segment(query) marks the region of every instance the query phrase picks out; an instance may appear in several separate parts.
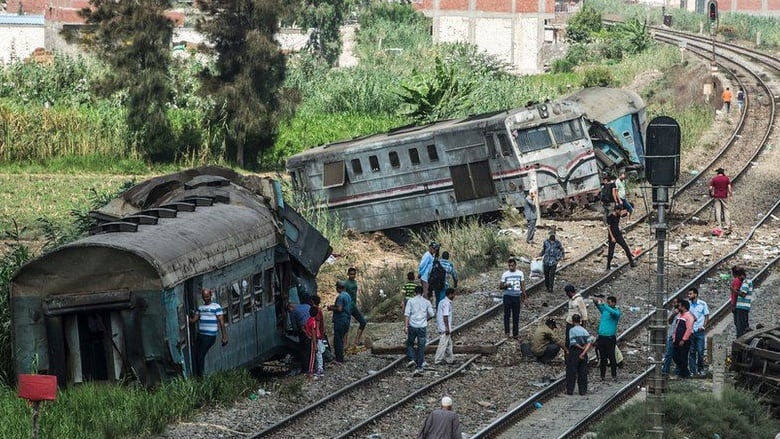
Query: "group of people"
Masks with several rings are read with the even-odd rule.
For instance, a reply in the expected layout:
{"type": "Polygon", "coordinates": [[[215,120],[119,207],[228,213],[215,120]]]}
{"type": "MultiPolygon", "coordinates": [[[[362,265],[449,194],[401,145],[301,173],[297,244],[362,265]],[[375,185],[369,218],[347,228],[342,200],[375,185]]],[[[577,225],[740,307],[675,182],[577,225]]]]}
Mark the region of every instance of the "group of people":
{"type": "MultiPolygon", "coordinates": [[[[733,97],[730,87],[726,87],[721,95],[721,99],[723,103],[723,109],[727,114],[730,113],[731,106],[731,102],[733,97]]],[[[744,91],[741,87],[736,95],[736,99],[739,112],[741,114],[744,108],[746,96],[744,91]]]]}

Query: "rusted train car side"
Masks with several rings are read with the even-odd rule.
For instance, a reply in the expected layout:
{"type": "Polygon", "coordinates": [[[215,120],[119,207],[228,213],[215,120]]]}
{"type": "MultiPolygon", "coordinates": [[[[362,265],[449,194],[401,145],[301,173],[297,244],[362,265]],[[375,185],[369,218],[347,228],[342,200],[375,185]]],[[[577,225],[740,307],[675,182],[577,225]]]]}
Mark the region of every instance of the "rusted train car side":
{"type": "Polygon", "coordinates": [[[504,204],[521,206],[524,190],[537,189],[542,209],[565,209],[572,204],[587,204],[600,187],[599,167],[580,107],[568,100],[533,105],[525,108],[480,115],[462,119],[441,121],[422,126],[404,127],[383,134],[317,147],[291,157],[286,164],[295,187],[338,214],[347,227],[360,231],[383,230],[501,210],[504,204]]]}
{"type": "Polygon", "coordinates": [[[94,234],[58,248],[22,266],[10,283],[15,367],[18,373],[43,372],[57,375],[62,385],[94,380],[118,380],[129,376],[149,385],[174,377],[192,375],[192,357],[190,351],[196,331],[188,327],[187,314],[197,306],[200,288],[212,288],[216,294],[215,300],[223,306],[230,342],[226,347],[213,347],[206,358],[205,373],[254,364],[286,351],[289,344],[285,334],[287,313],[283,305],[288,299],[294,301],[301,290],[315,291],[315,274],[331,250],[326,240],[281,201],[280,187],[271,180],[250,180],[223,168],[200,168],[143,182],[95,214],[104,222],[94,230],[94,234]]]}

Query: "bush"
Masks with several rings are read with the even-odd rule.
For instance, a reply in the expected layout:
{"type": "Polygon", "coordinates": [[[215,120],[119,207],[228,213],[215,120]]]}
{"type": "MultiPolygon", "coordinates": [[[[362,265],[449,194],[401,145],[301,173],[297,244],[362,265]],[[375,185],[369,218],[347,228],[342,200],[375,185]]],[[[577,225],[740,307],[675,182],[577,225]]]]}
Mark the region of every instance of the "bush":
{"type": "Polygon", "coordinates": [[[609,68],[604,66],[596,66],[588,69],[583,73],[582,80],[580,85],[585,88],[590,87],[605,87],[613,85],[614,79],[609,68]]]}

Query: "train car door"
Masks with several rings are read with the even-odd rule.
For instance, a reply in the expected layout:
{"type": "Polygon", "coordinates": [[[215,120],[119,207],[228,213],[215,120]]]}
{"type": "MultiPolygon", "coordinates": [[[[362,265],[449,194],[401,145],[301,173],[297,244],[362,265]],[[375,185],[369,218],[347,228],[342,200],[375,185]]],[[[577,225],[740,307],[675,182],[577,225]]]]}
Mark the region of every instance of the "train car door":
{"type": "Polygon", "coordinates": [[[497,205],[495,198],[497,194],[491,171],[487,153],[484,147],[484,141],[481,131],[476,129],[460,131],[455,133],[447,133],[437,136],[437,144],[444,145],[444,151],[446,155],[456,203],[475,201],[476,205],[483,206],[464,213],[469,214],[492,210],[496,210],[497,205]],[[494,200],[486,202],[490,197],[494,200]]]}
{"type": "Polygon", "coordinates": [[[179,319],[180,335],[183,339],[183,348],[182,352],[185,363],[185,368],[188,376],[194,375],[194,348],[197,336],[197,325],[190,325],[188,317],[193,314],[197,308],[200,297],[200,291],[202,288],[202,279],[199,275],[199,277],[187,279],[184,284],[183,301],[182,305],[183,309],[178,311],[179,319]]]}

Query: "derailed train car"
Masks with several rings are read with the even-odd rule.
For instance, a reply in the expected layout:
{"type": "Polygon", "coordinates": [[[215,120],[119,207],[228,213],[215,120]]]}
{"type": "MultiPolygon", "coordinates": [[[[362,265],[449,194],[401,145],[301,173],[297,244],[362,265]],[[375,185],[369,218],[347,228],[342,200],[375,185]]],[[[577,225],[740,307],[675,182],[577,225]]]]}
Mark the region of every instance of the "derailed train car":
{"type": "MultiPolygon", "coordinates": [[[[286,166],[296,189],[310,196],[316,204],[336,212],[348,227],[360,231],[384,230],[498,211],[508,204],[521,208],[525,190],[536,189],[541,210],[566,212],[573,206],[590,204],[600,188],[600,172],[603,167],[615,166],[619,160],[599,161],[599,157],[607,158],[590,140],[597,137],[588,130],[596,125],[588,120],[581,103],[597,98],[601,91],[575,102],[567,99],[531,105],[525,108],[484,114],[461,119],[439,121],[427,125],[402,127],[386,133],[316,147],[288,158],[286,166]]],[[[643,157],[641,131],[631,131],[635,152],[625,154],[620,164],[628,164],[643,157]]],[[[613,139],[615,151],[625,152],[617,139],[613,139]]]]}
{"type": "Polygon", "coordinates": [[[338,213],[347,227],[360,231],[382,230],[497,211],[506,203],[521,206],[524,190],[536,187],[542,208],[561,209],[573,204],[587,204],[600,187],[599,168],[580,108],[571,102],[561,101],[534,105],[524,108],[401,128],[383,134],[317,147],[291,157],[287,162],[287,168],[296,187],[338,213]]]}
{"type": "Polygon", "coordinates": [[[177,376],[190,376],[193,370],[191,349],[197,329],[188,325],[187,316],[199,304],[200,288],[211,288],[224,310],[230,342],[226,347],[213,347],[206,358],[205,373],[252,365],[288,351],[286,302],[303,291],[316,291],[315,276],[330,251],[328,241],[282,200],[280,186],[272,180],[246,177],[224,168],[205,167],[156,178],[138,185],[93,214],[101,221],[91,235],[60,247],[22,266],[11,281],[11,296],[14,360],[17,373],[41,372],[57,375],[61,385],[96,380],[116,380],[131,377],[149,385],[177,376]]]}
{"type": "Polygon", "coordinates": [[[646,107],[640,96],[632,91],[624,89],[600,87],[592,87],[579,90],[564,98],[579,104],[583,109],[594,149],[603,169],[609,169],[614,175],[620,170],[633,171],[637,177],[642,177],[644,170],[644,134],[647,123],[646,118],[646,107]]]}

